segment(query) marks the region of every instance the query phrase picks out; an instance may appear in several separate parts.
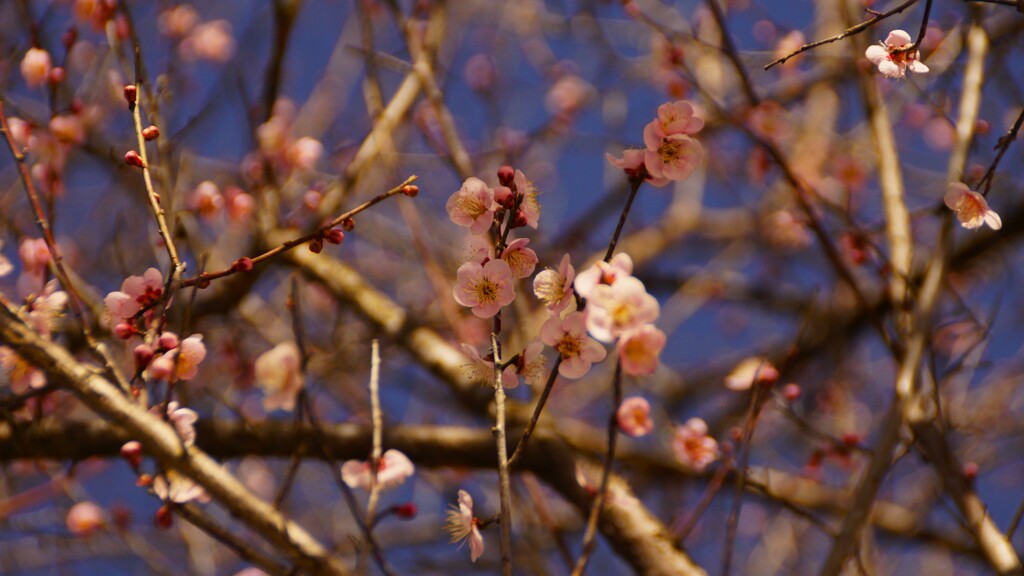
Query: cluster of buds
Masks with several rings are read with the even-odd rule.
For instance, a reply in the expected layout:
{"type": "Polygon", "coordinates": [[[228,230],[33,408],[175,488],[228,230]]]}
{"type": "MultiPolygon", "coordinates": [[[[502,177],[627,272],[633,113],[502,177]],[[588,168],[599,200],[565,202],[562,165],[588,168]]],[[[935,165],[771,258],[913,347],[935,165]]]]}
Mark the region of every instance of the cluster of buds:
{"type": "MultiPolygon", "coordinates": [[[[342,229],[336,228],[331,228],[326,230],[322,230],[316,234],[309,244],[309,251],[319,254],[323,250],[324,242],[332,244],[339,245],[344,241],[345,235],[342,229]]],[[[346,219],[349,223],[349,231],[354,227],[354,222],[350,219],[346,219]]]]}

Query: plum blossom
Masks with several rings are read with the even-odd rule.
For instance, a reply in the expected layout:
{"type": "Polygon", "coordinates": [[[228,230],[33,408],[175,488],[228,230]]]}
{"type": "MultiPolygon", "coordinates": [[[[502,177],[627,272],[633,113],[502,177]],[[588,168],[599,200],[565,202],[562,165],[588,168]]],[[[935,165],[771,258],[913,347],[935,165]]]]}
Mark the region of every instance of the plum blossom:
{"type": "MultiPolygon", "coordinates": [[[[403,452],[393,449],[389,449],[383,453],[378,465],[377,474],[377,485],[383,490],[400,485],[414,473],[414,465],[403,452]]],[[[349,460],[344,463],[341,468],[342,479],[349,487],[369,490],[371,482],[371,469],[369,461],[349,460]]]]}
{"type": "Polygon", "coordinates": [[[588,299],[587,329],[594,338],[603,342],[612,342],[625,332],[656,320],[660,310],[657,300],[647,292],[642,282],[633,276],[618,278],[612,285],[600,284],[591,289],[588,299]]]}
{"type": "Polygon", "coordinates": [[[194,334],[181,341],[180,345],[164,354],[154,359],[149,368],[149,376],[154,379],[165,380],[173,377],[179,380],[190,380],[197,375],[199,365],[205,357],[207,352],[202,340],[202,335],[194,334]]]}
{"type": "Polygon", "coordinates": [[[701,418],[692,418],[685,423],[676,427],[672,441],[672,447],[678,461],[694,471],[701,472],[711,463],[718,459],[719,455],[718,442],[712,437],[708,436],[708,429],[706,423],[701,418]]]}
{"type": "Polygon", "coordinates": [[[85,501],[74,504],[69,510],[66,517],[66,524],[71,534],[81,537],[87,537],[105,526],[106,520],[103,509],[96,504],[90,501],[85,501]]]}
{"type": "MultiPolygon", "coordinates": [[[[471,361],[463,366],[470,381],[483,385],[493,385],[494,379],[494,369],[493,354],[488,354],[486,358],[481,356],[476,348],[463,342],[461,347],[471,361]]],[[[519,382],[515,366],[509,365],[502,372],[502,386],[509,389],[518,387],[519,382]]]]}
{"type": "Polygon", "coordinates": [[[483,554],[484,546],[482,535],[479,529],[479,521],[475,518],[473,508],[473,501],[470,495],[464,490],[459,490],[457,506],[452,506],[447,515],[445,531],[449,533],[452,543],[468,541],[470,548],[472,562],[474,562],[483,554]]]}
{"type": "Polygon", "coordinates": [[[494,191],[478,178],[470,177],[463,184],[461,188],[450,196],[446,204],[446,209],[452,222],[460,226],[469,227],[471,234],[483,234],[488,230],[493,222],[496,205],[494,199],[494,191]]]}
{"type": "Polygon", "coordinates": [[[521,198],[519,206],[519,210],[527,225],[532,228],[538,229],[541,206],[538,200],[539,191],[533,183],[525,175],[522,171],[517,169],[514,174],[513,183],[517,193],[521,198]]]}
{"type": "Polygon", "coordinates": [[[621,403],[617,412],[617,420],[619,428],[623,433],[633,437],[641,437],[647,435],[653,430],[654,424],[650,417],[650,405],[646,399],[637,396],[627,398],[621,403]]]}
{"type": "Polygon", "coordinates": [[[657,110],[658,118],[645,126],[645,133],[650,130],[659,137],[677,134],[692,135],[700,131],[704,125],[704,121],[695,115],[695,110],[689,102],[683,100],[662,104],[657,110]]]}
{"type": "Polygon", "coordinates": [[[51,57],[47,51],[43,49],[34,47],[29,49],[24,56],[20,64],[20,71],[26,83],[29,87],[36,87],[41,85],[47,81],[52,67],[51,57]]]}
{"type": "Polygon", "coordinates": [[[458,281],[453,290],[454,299],[460,304],[472,309],[473,314],[481,318],[491,318],[503,307],[508,305],[515,299],[512,272],[508,264],[502,260],[490,260],[484,265],[474,262],[467,262],[460,266],[457,272],[458,281]]]}
{"type": "Polygon", "coordinates": [[[149,267],[143,276],[130,276],[122,282],[121,290],[109,293],[104,300],[105,305],[112,324],[116,324],[132,317],[142,308],[151,306],[162,296],[164,287],[162,275],[158,269],[149,267]]]}
{"type": "Polygon", "coordinates": [[[182,4],[161,13],[158,20],[158,26],[161,33],[166,36],[172,38],[183,38],[188,35],[199,21],[199,17],[195,9],[190,4],[182,4]]]}
{"type": "Polygon", "coordinates": [[[967,229],[975,229],[985,224],[994,230],[999,230],[1002,225],[1001,219],[997,213],[990,209],[984,196],[979,193],[969,189],[963,182],[952,182],[948,186],[944,201],[947,207],[953,210],[962,226],[967,229]]]}
{"type": "Polygon", "coordinates": [[[316,139],[309,137],[301,137],[289,146],[286,151],[286,158],[290,165],[301,171],[310,171],[314,169],[324,154],[325,150],[323,145],[316,139]]]}
{"type": "Polygon", "coordinates": [[[85,127],[80,116],[75,114],[56,115],[49,121],[49,128],[50,132],[59,142],[69,144],[81,144],[85,139],[85,127]]]}
{"type": "Polygon", "coordinates": [[[50,252],[45,240],[42,238],[24,238],[19,245],[19,257],[23,265],[23,271],[27,274],[34,276],[41,277],[51,259],[50,252]]]}
{"type": "Polygon", "coordinates": [[[748,390],[754,383],[774,383],[779,377],[779,371],[765,358],[756,356],[747,358],[740,362],[724,380],[725,387],[736,391],[748,390]]]}
{"type": "Polygon", "coordinates": [[[256,384],[264,391],[263,408],[269,412],[277,409],[292,411],[295,407],[297,396],[304,386],[304,381],[301,371],[301,358],[300,351],[293,342],[284,342],[257,357],[254,368],[256,384]]]}
{"type": "Polygon", "coordinates": [[[644,141],[647,148],[644,158],[645,167],[653,179],[682,180],[687,179],[701,163],[703,158],[703,147],[698,141],[684,134],[672,134],[660,137],[656,135],[656,131],[650,123],[644,133],[644,141]]]}
{"type": "Polygon", "coordinates": [[[235,45],[231,24],[226,20],[218,19],[195,26],[179,45],[179,52],[182,58],[188,61],[205,60],[215,63],[225,63],[234,55],[235,45]]]}
{"type": "Polygon", "coordinates": [[[56,290],[56,281],[52,280],[46,285],[42,294],[34,298],[28,305],[28,312],[34,328],[40,334],[46,337],[50,335],[68,300],[68,295],[63,291],[56,290]]]}
{"type": "Polygon", "coordinates": [[[205,503],[210,501],[210,497],[203,487],[190,478],[172,469],[168,469],[154,478],[152,486],[154,493],[162,500],[183,504],[195,500],[205,503]]]}
{"type": "Polygon", "coordinates": [[[561,356],[562,360],[559,366],[559,374],[565,378],[577,379],[585,375],[590,369],[593,363],[602,361],[607,353],[603,346],[586,334],[587,312],[572,312],[563,318],[553,317],[548,319],[541,328],[540,335],[542,342],[558,351],[561,356]]]}
{"type": "Polygon", "coordinates": [[[518,279],[528,277],[532,274],[538,262],[538,258],[533,249],[526,247],[530,240],[522,237],[511,242],[502,253],[501,259],[508,263],[513,277],[518,279]]]}
{"type": "MultiPolygon", "coordinates": [[[[13,270],[13,266],[9,260],[0,252],[0,277],[6,276],[13,270]]],[[[0,239],[0,249],[4,248],[3,247],[3,241],[4,240],[0,239]]]]}
{"type": "Polygon", "coordinates": [[[20,394],[32,389],[43,388],[47,383],[45,374],[22,358],[11,348],[7,346],[0,346],[0,367],[7,371],[11,391],[16,394],[20,394]]]}
{"type": "Polygon", "coordinates": [[[548,311],[557,314],[568,307],[574,296],[573,284],[575,277],[575,270],[571,263],[569,255],[565,254],[561,260],[557,270],[549,268],[537,274],[533,282],[534,292],[538,299],[544,302],[548,311]]]}
{"type": "Polygon", "coordinates": [[[624,372],[635,376],[652,374],[657,368],[660,354],[666,343],[666,337],[663,331],[650,324],[646,324],[623,334],[617,345],[620,363],[624,372]]]}
{"type": "Polygon", "coordinates": [[[917,73],[925,73],[929,71],[928,67],[919,61],[920,55],[919,50],[908,50],[914,44],[909,34],[902,30],[892,30],[884,42],[879,45],[873,45],[867,48],[865,55],[870,62],[878,67],[880,72],[885,76],[891,78],[903,78],[907,70],[917,73]]]}
{"type": "Polygon", "coordinates": [[[646,149],[624,149],[622,158],[617,158],[606,152],[606,159],[612,165],[623,170],[631,180],[642,177],[653,186],[658,187],[663,187],[669,183],[670,179],[664,177],[654,178],[646,169],[645,163],[646,149]]]}
{"type": "Polygon", "coordinates": [[[577,275],[574,284],[575,291],[583,298],[589,298],[594,287],[601,284],[612,285],[618,278],[631,276],[633,268],[633,262],[627,253],[618,253],[608,262],[600,261],[577,275]]]}
{"type": "Polygon", "coordinates": [[[191,210],[204,218],[209,219],[216,217],[220,212],[224,205],[224,198],[218,185],[210,180],[206,180],[199,183],[189,195],[188,200],[188,205],[191,210]]]}
{"type": "Polygon", "coordinates": [[[168,423],[172,425],[175,429],[185,446],[189,446],[194,445],[196,433],[195,434],[194,425],[198,418],[198,414],[192,409],[181,407],[177,401],[171,401],[165,408],[163,404],[157,404],[150,409],[150,413],[158,418],[163,419],[165,414],[168,423]]]}

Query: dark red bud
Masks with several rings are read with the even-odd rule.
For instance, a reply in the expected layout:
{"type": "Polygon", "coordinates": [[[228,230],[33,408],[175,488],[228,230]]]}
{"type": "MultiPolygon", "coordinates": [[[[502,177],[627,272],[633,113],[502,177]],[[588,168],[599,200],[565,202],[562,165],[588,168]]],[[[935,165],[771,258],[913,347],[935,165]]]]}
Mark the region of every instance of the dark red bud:
{"type": "Polygon", "coordinates": [[[149,487],[153,481],[153,477],[149,474],[140,474],[137,479],[136,484],[139,487],[149,487]]]}
{"type": "Polygon", "coordinates": [[[963,474],[966,480],[973,482],[977,477],[979,473],[979,467],[977,463],[972,461],[968,461],[963,464],[963,474]]]}
{"type": "Polygon", "coordinates": [[[409,197],[416,197],[419,192],[418,186],[414,185],[406,185],[402,187],[401,192],[405,195],[409,197]]]}
{"type": "Polygon", "coordinates": [[[130,108],[134,106],[137,100],[137,87],[134,85],[125,85],[123,89],[124,97],[130,108]]]}
{"type": "Polygon", "coordinates": [[[802,391],[799,385],[794,383],[789,383],[784,386],[783,391],[783,395],[788,402],[793,402],[797,400],[801,395],[802,391]]]}
{"type": "Polygon", "coordinates": [[[314,253],[319,254],[323,249],[323,237],[317,237],[312,240],[309,245],[309,250],[314,253]]]}
{"type": "Polygon", "coordinates": [[[125,530],[130,527],[132,520],[132,512],[127,506],[120,504],[116,504],[111,507],[114,525],[120,530],[125,530]]]}
{"type": "Polygon", "coordinates": [[[517,210],[515,218],[513,223],[513,227],[515,228],[527,226],[528,221],[525,215],[521,210],[517,210]]]}
{"type": "Polygon", "coordinates": [[[497,175],[500,184],[507,187],[512,188],[515,174],[515,170],[509,165],[504,165],[498,169],[497,175]]]}
{"type": "Polygon", "coordinates": [[[341,244],[344,240],[345,236],[343,231],[337,228],[333,228],[325,232],[324,239],[328,242],[332,244],[341,244]]]}
{"type": "Polygon", "coordinates": [[[150,141],[157,139],[161,135],[159,130],[155,125],[151,125],[146,128],[142,130],[142,135],[145,140],[150,141]]]}
{"type": "Polygon", "coordinates": [[[145,164],[140,155],[136,151],[132,150],[125,154],[124,160],[128,165],[140,168],[144,168],[145,164]]]}
{"type": "Polygon", "coordinates": [[[250,258],[246,257],[242,257],[235,261],[232,265],[232,269],[237,271],[246,272],[253,270],[253,262],[250,258]]]}
{"type": "Polygon", "coordinates": [[[170,508],[166,504],[158,509],[155,515],[155,525],[160,529],[167,530],[173,525],[173,514],[170,508]]]}
{"type": "Polygon", "coordinates": [[[64,81],[65,77],[65,72],[64,68],[60,67],[55,67],[50,70],[49,76],[49,82],[53,84],[59,84],[64,81]]]}
{"type": "Polygon", "coordinates": [[[342,220],[341,225],[344,231],[350,232],[355,228],[356,224],[353,218],[349,217],[342,220]]]}
{"type": "Polygon", "coordinates": [[[141,465],[142,457],[142,445],[137,441],[129,441],[123,445],[120,452],[123,459],[126,460],[133,469],[137,469],[141,465]]]}
{"type": "Polygon", "coordinates": [[[210,280],[205,274],[201,275],[195,285],[200,289],[207,289],[210,285],[210,280]]]}
{"type": "Polygon", "coordinates": [[[861,439],[861,435],[854,433],[846,433],[841,436],[842,442],[847,446],[852,447],[856,446],[860,443],[861,439]]]}
{"type": "Polygon", "coordinates": [[[144,344],[139,344],[133,351],[133,359],[134,357],[136,371],[140,371],[145,369],[153,359],[155,352],[151,346],[144,344]]]}
{"type": "Polygon", "coordinates": [[[62,36],[62,44],[67,50],[76,42],[78,33],[76,27],[70,27],[62,36]]]}
{"type": "Polygon", "coordinates": [[[415,503],[410,502],[393,507],[394,514],[399,518],[405,520],[409,520],[414,519],[417,515],[418,510],[415,503]]]}
{"type": "Polygon", "coordinates": [[[114,333],[117,338],[124,340],[131,338],[135,333],[134,329],[130,323],[126,322],[122,322],[117,324],[114,328],[114,333]]]}

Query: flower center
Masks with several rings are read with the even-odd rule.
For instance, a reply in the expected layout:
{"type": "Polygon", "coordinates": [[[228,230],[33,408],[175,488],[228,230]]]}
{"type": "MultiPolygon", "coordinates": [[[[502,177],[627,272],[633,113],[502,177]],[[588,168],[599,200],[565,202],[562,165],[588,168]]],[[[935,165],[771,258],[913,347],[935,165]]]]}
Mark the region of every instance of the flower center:
{"type": "Polygon", "coordinates": [[[566,335],[555,346],[556,350],[564,357],[575,357],[579,355],[581,348],[581,343],[579,339],[566,335]]]}

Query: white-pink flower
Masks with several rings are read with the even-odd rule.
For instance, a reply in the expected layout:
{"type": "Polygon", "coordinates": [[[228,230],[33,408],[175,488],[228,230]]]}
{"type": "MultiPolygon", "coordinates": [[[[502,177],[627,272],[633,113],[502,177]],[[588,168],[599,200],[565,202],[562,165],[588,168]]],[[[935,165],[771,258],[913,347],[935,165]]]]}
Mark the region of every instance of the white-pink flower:
{"type": "Polygon", "coordinates": [[[522,171],[517,169],[514,174],[513,181],[516,187],[517,193],[521,198],[519,208],[521,214],[525,220],[527,225],[535,229],[538,227],[541,208],[538,198],[539,192],[532,182],[525,175],[522,171]]]}
{"type": "Polygon", "coordinates": [[[685,466],[698,472],[702,471],[719,457],[718,445],[715,439],[707,435],[709,431],[706,424],[701,418],[692,418],[684,424],[676,427],[672,442],[672,447],[678,461],[685,466]]]}
{"type": "Polygon", "coordinates": [[[143,276],[130,276],[122,282],[121,291],[110,292],[103,301],[105,305],[112,324],[116,324],[133,316],[141,309],[153,305],[162,295],[164,286],[162,275],[158,269],[149,267],[143,276]]]}
{"type": "Polygon", "coordinates": [[[600,261],[577,275],[574,284],[575,291],[583,298],[589,298],[594,287],[601,284],[613,285],[617,279],[630,276],[633,269],[633,262],[627,253],[618,253],[613,256],[610,262],[600,261]]]}
{"type": "Polygon", "coordinates": [[[51,258],[50,252],[45,240],[42,238],[24,238],[19,245],[19,257],[23,265],[23,271],[27,274],[34,276],[42,276],[51,258]]]}
{"type": "Polygon", "coordinates": [[[679,133],[659,136],[656,123],[651,123],[644,129],[644,140],[646,148],[644,159],[644,163],[649,174],[654,179],[683,180],[690,176],[701,163],[703,158],[703,148],[699,141],[684,134],[679,133]]]}
{"type": "Polygon", "coordinates": [[[891,78],[903,78],[907,70],[917,73],[925,73],[929,71],[928,67],[919,61],[920,54],[918,50],[908,50],[914,44],[909,34],[902,30],[893,30],[882,44],[869,46],[865,53],[868,60],[879,68],[880,72],[885,76],[891,78]]]}
{"type": "Polygon", "coordinates": [[[599,284],[592,289],[588,298],[588,307],[587,328],[591,335],[598,340],[610,343],[624,333],[657,320],[660,310],[657,300],[647,292],[642,282],[634,277],[628,276],[618,279],[611,285],[599,284]]]}
{"type": "Polygon", "coordinates": [[[193,378],[197,375],[199,365],[205,357],[207,352],[202,340],[202,335],[194,334],[181,341],[179,346],[153,360],[148,370],[149,376],[154,379],[167,380],[173,377],[179,380],[188,380],[193,378]]]}
{"type": "Polygon", "coordinates": [[[473,234],[483,234],[489,229],[494,220],[495,203],[494,198],[494,191],[478,178],[470,177],[463,184],[461,188],[450,196],[446,204],[446,209],[452,222],[460,226],[468,227],[473,234]]]}
{"type": "Polygon", "coordinates": [[[603,345],[586,335],[586,312],[572,312],[563,318],[553,317],[548,319],[541,328],[540,335],[542,342],[558,351],[561,356],[562,360],[559,366],[559,375],[571,379],[577,379],[585,375],[590,369],[593,363],[602,361],[607,353],[603,345]]]}
{"type": "Polygon", "coordinates": [[[30,48],[26,53],[20,64],[20,71],[26,83],[29,87],[36,87],[41,85],[47,81],[52,67],[51,58],[49,54],[46,50],[39,48],[30,48]]]}
{"type": "Polygon", "coordinates": [[[622,368],[625,373],[636,376],[652,374],[657,368],[661,350],[665,347],[666,337],[663,331],[650,324],[646,324],[623,334],[617,344],[617,349],[622,368]]]}
{"type": "Polygon", "coordinates": [[[533,272],[538,262],[538,258],[533,249],[527,247],[530,239],[522,238],[511,241],[502,253],[501,259],[505,261],[509,266],[513,277],[518,279],[530,276],[533,272]]]}
{"type": "Polygon", "coordinates": [[[47,383],[45,374],[20,357],[13,349],[7,346],[0,346],[0,367],[6,371],[11,391],[16,394],[20,394],[32,389],[43,388],[47,383]]]}
{"type": "Polygon", "coordinates": [[[69,509],[66,518],[66,524],[71,534],[75,536],[83,537],[87,537],[105,526],[106,520],[103,510],[96,504],[90,501],[83,501],[76,504],[69,509]]]}
{"type": "Polygon", "coordinates": [[[198,418],[198,414],[195,411],[188,408],[181,407],[178,402],[172,401],[166,407],[166,412],[163,404],[157,404],[150,409],[150,413],[163,421],[165,412],[166,414],[167,422],[173,426],[186,447],[194,444],[195,440],[195,434],[194,425],[198,418]]]}
{"type": "Polygon", "coordinates": [[[747,358],[740,362],[725,379],[724,383],[727,388],[738,391],[748,390],[754,383],[773,383],[779,378],[779,371],[765,358],[756,356],[747,358]]]}
{"type": "MultiPolygon", "coordinates": [[[[377,483],[382,491],[399,485],[414,473],[414,465],[404,453],[394,449],[390,449],[384,452],[378,464],[377,477],[377,483]]],[[[342,479],[350,488],[360,488],[366,490],[370,489],[372,471],[368,461],[350,460],[342,464],[341,471],[342,479]]]]}
{"type": "Polygon", "coordinates": [[[56,290],[57,284],[55,280],[50,280],[44,289],[42,294],[38,296],[28,304],[30,318],[35,329],[41,336],[48,337],[56,325],[57,320],[61,317],[64,308],[68,300],[68,295],[63,291],[56,290]]]}
{"type": "Polygon", "coordinates": [[[183,504],[195,500],[205,503],[210,501],[210,497],[203,487],[190,478],[172,469],[168,469],[154,478],[152,486],[154,493],[162,500],[183,504]]]}
{"type": "Polygon", "coordinates": [[[205,60],[216,63],[224,63],[231,59],[235,50],[235,42],[232,32],[231,24],[226,20],[218,19],[195,26],[191,31],[188,37],[184,38],[179,45],[179,52],[183,59],[190,61],[199,60],[205,60]]]}
{"type": "MultiPolygon", "coordinates": [[[[461,347],[471,361],[463,366],[470,381],[483,385],[493,386],[494,380],[494,368],[493,356],[489,353],[487,358],[481,356],[474,346],[462,342],[461,347]]],[[[516,367],[509,364],[502,372],[502,386],[509,389],[518,387],[519,383],[516,367]]]]}
{"type": "Polygon", "coordinates": [[[663,187],[671,181],[666,177],[653,178],[646,169],[645,163],[646,149],[624,149],[622,158],[617,158],[606,152],[606,159],[612,165],[623,170],[629,178],[638,178],[640,173],[644,173],[645,181],[656,187],[663,187]]]}
{"type": "Polygon", "coordinates": [[[1002,225],[1001,219],[995,211],[991,210],[984,196],[979,193],[969,189],[963,182],[952,182],[948,186],[944,201],[947,207],[953,210],[963,227],[969,229],[975,229],[985,224],[994,230],[999,230],[1002,225]]]}
{"type": "Polygon", "coordinates": [[[624,399],[617,412],[617,420],[619,428],[623,433],[633,437],[641,437],[646,435],[652,431],[654,426],[653,420],[650,417],[650,406],[647,400],[642,397],[636,396],[624,399]]]}
{"type": "Polygon", "coordinates": [[[571,263],[569,254],[565,254],[561,260],[557,270],[549,268],[537,274],[533,282],[534,293],[545,305],[548,311],[557,314],[568,307],[569,303],[573,300],[573,283],[575,279],[575,270],[571,263]]]}
{"type": "Polygon", "coordinates": [[[293,342],[284,342],[265,352],[256,359],[254,370],[256,384],[264,391],[263,408],[268,412],[278,409],[291,411],[295,408],[296,398],[304,385],[304,381],[301,371],[301,362],[300,351],[293,342]]]}
{"type": "Polygon", "coordinates": [[[470,495],[465,490],[459,490],[458,497],[458,506],[453,506],[448,512],[445,530],[449,533],[452,543],[460,542],[465,540],[469,542],[472,563],[474,562],[483,554],[484,544],[477,520],[474,516],[473,501],[470,495]]]}
{"type": "MultiPolygon", "coordinates": [[[[688,101],[683,100],[667,103],[660,105],[657,112],[658,118],[647,125],[659,138],[675,134],[693,135],[700,131],[704,125],[704,121],[695,115],[695,110],[688,101]]],[[[645,126],[645,134],[647,129],[645,126]]]]}
{"type": "Polygon", "coordinates": [[[315,168],[325,152],[324,147],[318,140],[310,137],[303,137],[291,144],[286,151],[286,159],[292,167],[301,171],[310,171],[315,168]]]}
{"type": "Polygon", "coordinates": [[[196,185],[188,197],[188,205],[191,210],[204,218],[210,219],[216,217],[220,212],[224,205],[224,198],[218,185],[211,180],[205,180],[196,185]]]}
{"type": "Polygon", "coordinates": [[[508,305],[515,299],[512,272],[508,264],[502,260],[490,260],[484,265],[474,262],[467,262],[460,266],[457,272],[458,281],[453,290],[454,299],[463,306],[470,307],[474,315],[483,318],[493,317],[503,307],[508,305]]]}

